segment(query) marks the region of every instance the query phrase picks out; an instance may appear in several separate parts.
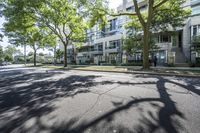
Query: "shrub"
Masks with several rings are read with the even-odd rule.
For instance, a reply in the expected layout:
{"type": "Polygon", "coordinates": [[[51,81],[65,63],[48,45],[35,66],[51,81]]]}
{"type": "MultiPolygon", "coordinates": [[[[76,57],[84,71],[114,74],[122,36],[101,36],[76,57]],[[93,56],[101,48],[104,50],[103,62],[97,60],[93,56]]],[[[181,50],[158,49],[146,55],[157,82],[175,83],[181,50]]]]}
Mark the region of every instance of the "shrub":
{"type": "Polygon", "coordinates": [[[170,63],[166,66],[171,67],[175,67],[174,63],[170,63]]]}
{"type": "Polygon", "coordinates": [[[128,63],[122,64],[120,65],[125,66],[142,66],[143,65],[142,61],[129,61],[128,63]]]}
{"type": "Polygon", "coordinates": [[[101,66],[112,66],[112,64],[108,63],[101,63],[101,66]]]}
{"type": "Polygon", "coordinates": [[[114,65],[116,65],[116,60],[111,60],[111,64],[114,65]]]}

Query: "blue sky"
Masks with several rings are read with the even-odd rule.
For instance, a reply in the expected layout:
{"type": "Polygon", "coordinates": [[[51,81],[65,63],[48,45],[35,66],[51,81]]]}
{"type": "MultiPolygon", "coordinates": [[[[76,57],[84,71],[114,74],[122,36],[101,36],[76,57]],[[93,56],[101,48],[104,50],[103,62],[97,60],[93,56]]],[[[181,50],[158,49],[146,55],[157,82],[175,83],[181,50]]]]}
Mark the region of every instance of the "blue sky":
{"type": "MultiPolygon", "coordinates": [[[[122,0],[108,0],[109,2],[109,7],[113,9],[114,9],[122,3],[122,0]]],[[[4,48],[8,45],[9,45],[7,37],[4,37],[3,40],[3,42],[0,42],[0,45],[4,47],[4,48]]],[[[4,24],[5,19],[0,17],[0,28],[4,27],[3,26],[3,22],[4,24]]],[[[18,48],[21,49],[22,51],[22,48],[18,48]]]]}

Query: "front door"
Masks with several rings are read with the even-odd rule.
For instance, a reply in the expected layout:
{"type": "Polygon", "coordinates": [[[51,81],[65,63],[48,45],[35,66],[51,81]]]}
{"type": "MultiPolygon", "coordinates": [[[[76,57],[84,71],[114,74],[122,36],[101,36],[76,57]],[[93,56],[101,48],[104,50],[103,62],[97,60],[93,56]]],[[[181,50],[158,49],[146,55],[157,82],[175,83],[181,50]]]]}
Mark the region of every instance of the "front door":
{"type": "Polygon", "coordinates": [[[183,40],[182,42],[183,37],[182,39],[183,33],[183,31],[180,31],[179,33],[178,40],[179,40],[178,43],[179,41],[178,46],[180,48],[182,48],[182,44],[183,40]]]}

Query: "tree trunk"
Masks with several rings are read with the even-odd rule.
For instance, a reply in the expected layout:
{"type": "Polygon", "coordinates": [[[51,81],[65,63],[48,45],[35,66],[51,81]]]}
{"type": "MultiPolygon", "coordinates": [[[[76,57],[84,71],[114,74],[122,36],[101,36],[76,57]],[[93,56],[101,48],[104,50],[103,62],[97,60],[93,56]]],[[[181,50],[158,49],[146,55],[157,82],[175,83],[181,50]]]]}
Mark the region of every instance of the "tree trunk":
{"type": "Polygon", "coordinates": [[[149,29],[146,27],[144,27],[144,37],[143,52],[143,69],[149,69],[149,36],[150,38],[149,34],[150,36],[149,29]]]}
{"type": "Polygon", "coordinates": [[[34,50],[34,66],[36,66],[36,50],[34,50]]]}
{"type": "Polygon", "coordinates": [[[64,67],[67,67],[67,44],[64,44],[64,67]]]}
{"type": "Polygon", "coordinates": [[[56,51],[56,45],[54,48],[54,64],[55,66],[57,62],[56,51]]]}
{"type": "Polygon", "coordinates": [[[26,67],[26,43],[24,46],[24,64],[26,67]]]}

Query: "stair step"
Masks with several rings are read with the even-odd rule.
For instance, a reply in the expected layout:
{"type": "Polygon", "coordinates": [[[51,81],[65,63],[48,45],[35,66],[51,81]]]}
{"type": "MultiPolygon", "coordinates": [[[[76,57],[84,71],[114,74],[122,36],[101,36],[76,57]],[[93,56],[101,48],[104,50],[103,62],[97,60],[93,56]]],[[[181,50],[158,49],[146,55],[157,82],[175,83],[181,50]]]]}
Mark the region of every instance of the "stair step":
{"type": "Polygon", "coordinates": [[[178,51],[177,49],[176,53],[175,57],[176,55],[175,59],[176,63],[185,63],[186,61],[186,59],[183,53],[179,50],[178,51]]]}
{"type": "Polygon", "coordinates": [[[187,63],[175,63],[175,67],[189,67],[189,64],[187,63]]]}

